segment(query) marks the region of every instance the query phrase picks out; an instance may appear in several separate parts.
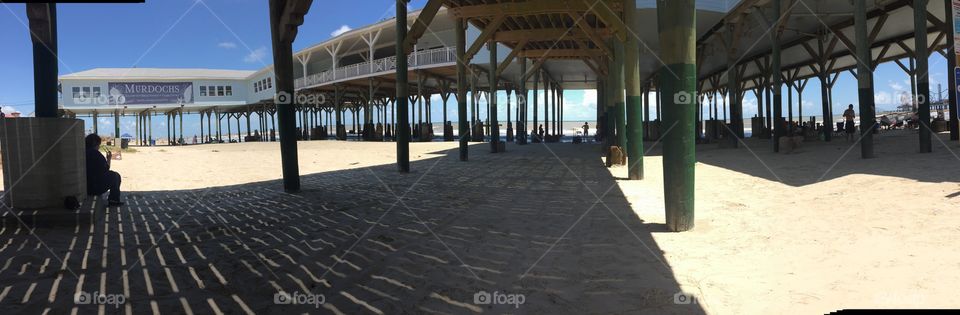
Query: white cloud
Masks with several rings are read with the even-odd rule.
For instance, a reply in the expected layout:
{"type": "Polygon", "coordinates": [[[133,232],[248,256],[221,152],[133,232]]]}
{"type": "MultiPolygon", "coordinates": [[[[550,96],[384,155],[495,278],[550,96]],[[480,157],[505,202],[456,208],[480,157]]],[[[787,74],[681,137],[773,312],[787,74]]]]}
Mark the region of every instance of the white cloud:
{"type": "Polygon", "coordinates": [[[1,112],[8,115],[17,111],[14,107],[6,105],[2,105],[4,106],[0,107],[0,112],[1,112]]]}
{"type": "Polygon", "coordinates": [[[226,49],[232,49],[237,47],[237,44],[233,42],[229,42],[222,42],[218,43],[218,47],[226,49]]]}
{"type": "Polygon", "coordinates": [[[888,83],[889,87],[895,91],[901,91],[905,90],[905,86],[897,82],[893,81],[889,81],[888,83]]]}
{"type": "Polygon", "coordinates": [[[262,46],[252,51],[246,56],[244,57],[243,61],[247,63],[259,62],[263,63],[263,58],[266,56],[267,52],[267,48],[262,46]]]}
{"type": "Polygon", "coordinates": [[[894,100],[894,98],[889,92],[883,91],[879,91],[881,92],[876,93],[874,97],[875,103],[877,105],[892,105],[894,100]]]}
{"type": "Polygon", "coordinates": [[[341,25],[340,27],[332,32],[331,33],[331,37],[336,37],[352,30],[352,28],[347,25],[341,25]]]}

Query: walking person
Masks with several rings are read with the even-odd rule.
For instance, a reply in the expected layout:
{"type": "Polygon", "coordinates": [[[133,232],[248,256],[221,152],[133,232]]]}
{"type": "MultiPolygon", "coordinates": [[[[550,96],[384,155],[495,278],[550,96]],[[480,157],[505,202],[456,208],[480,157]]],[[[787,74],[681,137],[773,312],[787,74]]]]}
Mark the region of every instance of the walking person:
{"type": "Polygon", "coordinates": [[[854,109],[852,104],[849,104],[847,109],[844,111],[843,115],[845,122],[845,129],[844,127],[846,137],[848,142],[853,142],[856,129],[854,121],[856,116],[854,109]]]}

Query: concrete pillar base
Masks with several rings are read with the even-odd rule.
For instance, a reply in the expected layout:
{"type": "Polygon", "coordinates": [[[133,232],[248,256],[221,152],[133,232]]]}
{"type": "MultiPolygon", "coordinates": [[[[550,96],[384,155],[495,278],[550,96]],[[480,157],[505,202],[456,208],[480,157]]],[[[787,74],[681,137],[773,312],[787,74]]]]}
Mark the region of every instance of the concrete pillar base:
{"type": "Polygon", "coordinates": [[[72,197],[81,202],[86,196],[86,180],[84,146],[84,122],[78,119],[62,118],[15,118],[11,119],[0,119],[0,139],[3,165],[4,201],[7,206],[18,209],[30,209],[65,208],[65,199],[72,197]]]}

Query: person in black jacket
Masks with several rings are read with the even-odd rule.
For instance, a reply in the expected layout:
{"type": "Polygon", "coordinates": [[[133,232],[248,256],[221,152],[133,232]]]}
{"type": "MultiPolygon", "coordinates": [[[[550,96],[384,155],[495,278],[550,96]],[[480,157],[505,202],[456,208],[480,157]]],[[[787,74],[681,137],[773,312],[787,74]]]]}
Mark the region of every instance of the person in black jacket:
{"type": "Polygon", "coordinates": [[[121,194],[120,188],[121,178],[120,174],[114,171],[109,170],[110,166],[110,161],[112,156],[111,152],[107,152],[106,158],[98,151],[101,143],[101,138],[96,134],[91,134],[85,137],[86,157],[86,171],[87,189],[88,195],[100,195],[109,191],[108,206],[119,206],[123,204],[120,200],[121,194]]]}

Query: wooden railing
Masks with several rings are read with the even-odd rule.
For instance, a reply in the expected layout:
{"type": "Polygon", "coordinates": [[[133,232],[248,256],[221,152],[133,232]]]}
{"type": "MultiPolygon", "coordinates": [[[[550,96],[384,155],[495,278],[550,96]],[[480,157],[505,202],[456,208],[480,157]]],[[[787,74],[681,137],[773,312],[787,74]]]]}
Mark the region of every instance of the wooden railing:
{"type": "MultiPolygon", "coordinates": [[[[295,87],[298,89],[322,84],[333,81],[369,75],[372,74],[393,71],[396,67],[396,56],[394,56],[346,66],[310,75],[304,78],[299,78],[295,80],[295,87]]],[[[408,66],[412,68],[421,66],[446,63],[451,63],[456,61],[456,53],[454,47],[441,47],[441,48],[419,51],[408,56],[408,66]]]]}

